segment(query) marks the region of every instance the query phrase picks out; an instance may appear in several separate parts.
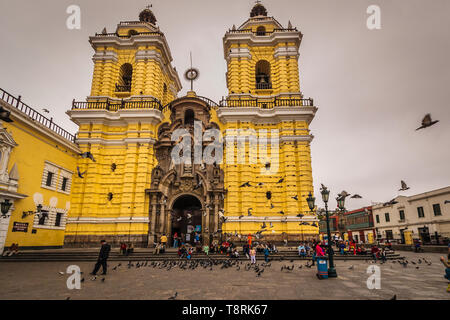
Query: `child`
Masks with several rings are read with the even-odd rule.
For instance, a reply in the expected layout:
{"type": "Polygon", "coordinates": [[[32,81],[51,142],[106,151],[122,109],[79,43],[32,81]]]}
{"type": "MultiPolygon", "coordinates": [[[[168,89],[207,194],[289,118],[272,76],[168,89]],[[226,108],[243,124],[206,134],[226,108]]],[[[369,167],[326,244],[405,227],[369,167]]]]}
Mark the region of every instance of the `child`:
{"type": "Polygon", "coordinates": [[[256,251],[254,247],[253,246],[250,250],[251,265],[252,264],[256,264],[256,251]]]}

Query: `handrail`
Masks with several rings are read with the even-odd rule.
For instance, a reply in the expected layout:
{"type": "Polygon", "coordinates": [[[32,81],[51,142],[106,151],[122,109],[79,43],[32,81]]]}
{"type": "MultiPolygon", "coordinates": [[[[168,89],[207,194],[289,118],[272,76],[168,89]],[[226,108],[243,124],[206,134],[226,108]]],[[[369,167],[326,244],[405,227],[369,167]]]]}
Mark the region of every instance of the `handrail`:
{"type": "Polygon", "coordinates": [[[108,99],[105,101],[90,101],[76,102],[75,99],[72,103],[72,110],[82,109],[83,110],[101,109],[111,111],[117,111],[121,109],[156,109],[161,110],[162,106],[159,100],[155,98],[151,99],[143,100],[130,100],[112,101],[108,99]]]}
{"type": "Polygon", "coordinates": [[[0,99],[23,113],[29,117],[33,120],[43,125],[49,129],[53,131],[62,137],[72,142],[75,142],[75,136],[53,122],[53,118],[48,118],[43,115],[27,105],[21,101],[21,97],[20,94],[17,98],[11,94],[0,88],[0,94],[1,98],[0,99]]]}
{"type": "Polygon", "coordinates": [[[313,106],[314,104],[313,99],[309,98],[310,99],[296,98],[274,98],[270,100],[266,99],[260,99],[256,98],[248,99],[243,99],[230,98],[224,99],[220,102],[220,107],[257,107],[265,109],[270,109],[276,107],[304,106],[313,106]]]}
{"type": "Polygon", "coordinates": [[[298,32],[298,29],[296,28],[276,28],[272,30],[274,31],[264,31],[264,34],[262,34],[262,32],[255,31],[255,32],[250,29],[232,30],[228,30],[228,33],[249,33],[254,34],[258,36],[265,36],[270,35],[274,33],[281,32],[298,32]]]}
{"type": "Polygon", "coordinates": [[[127,35],[120,35],[117,33],[96,33],[95,36],[98,37],[113,37],[126,38],[130,38],[134,36],[147,35],[158,35],[163,36],[165,35],[161,32],[156,31],[152,32],[139,32],[135,34],[127,35]]]}

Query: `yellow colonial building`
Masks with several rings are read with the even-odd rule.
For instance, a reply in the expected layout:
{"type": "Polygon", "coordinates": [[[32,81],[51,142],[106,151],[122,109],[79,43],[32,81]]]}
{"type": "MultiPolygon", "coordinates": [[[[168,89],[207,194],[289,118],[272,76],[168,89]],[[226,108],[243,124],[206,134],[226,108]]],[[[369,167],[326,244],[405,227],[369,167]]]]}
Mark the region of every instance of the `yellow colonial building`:
{"type": "MultiPolygon", "coordinates": [[[[190,90],[185,97],[177,97],[182,85],[173,64],[168,42],[157,24],[156,17],[150,9],[141,11],[138,21],[119,22],[114,33],[103,31],[90,38],[94,67],[91,91],[85,102],[74,101],[67,115],[80,127],[76,137],[55,135],[43,137],[29,128],[28,136],[21,133],[19,120],[7,125],[14,140],[8,140],[11,149],[16,144],[29,146],[9,160],[10,180],[16,178],[15,162],[19,168],[20,178],[28,176],[33,186],[19,180],[19,189],[10,189],[15,193],[14,212],[10,219],[7,244],[17,241],[34,245],[41,234],[49,239],[45,246],[60,246],[64,236],[64,246],[95,246],[103,238],[111,243],[132,242],[137,246],[152,246],[163,233],[171,237],[176,233],[191,242],[195,233],[200,234],[204,243],[227,236],[238,242],[250,233],[269,241],[298,240],[318,237],[318,219],[308,208],[306,197],[313,190],[310,145],[313,138],[308,128],[317,110],[312,99],[305,99],[300,89],[299,72],[299,49],[303,34],[289,24],[285,28],[274,18],[268,16],[266,8],[258,2],[251,11],[250,16],[240,27],[233,26],[223,36],[224,57],[227,64],[227,98],[217,103],[190,90]],[[38,233],[31,236],[12,232],[12,220],[31,223],[38,233]],[[42,210],[48,211],[50,224],[59,219],[59,228],[38,226],[42,210]],[[48,172],[52,172],[56,184],[47,186],[48,172]],[[19,219],[23,212],[36,210],[40,213],[19,219]],[[60,190],[64,178],[68,178],[64,192],[60,190]],[[37,148],[48,151],[34,154],[37,148]]],[[[193,82],[198,75],[198,70],[192,68],[183,75],[193,82]]]]}
{"type": "Polygon", "coordinates": [[[76,166],[79,150],[74,141],[75,137],[65,130],[54,123],[52,119],[45,116],[21,101],[21,97],[15,97],[0,88],[0,106],[2,110],[0,124],[0,202],[2,206],[0,221],[0,251],[14,243],[18,244],[20,248],[58,248],[63,246],[66,222],[70,208],[70,195],[74,170],[76,166]]]}

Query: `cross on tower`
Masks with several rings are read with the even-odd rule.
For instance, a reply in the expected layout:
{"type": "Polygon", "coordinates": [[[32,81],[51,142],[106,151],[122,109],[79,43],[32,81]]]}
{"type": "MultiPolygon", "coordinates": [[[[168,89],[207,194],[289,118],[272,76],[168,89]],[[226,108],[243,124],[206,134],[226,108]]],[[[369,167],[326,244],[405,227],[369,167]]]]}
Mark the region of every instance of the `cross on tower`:
{"type": "Polygon", "coordinates": [[[258,4],[262,2],[260,0],[256,0],[255,3],[258,4]]]}
{"type": "Polygon", "coordinates": [[[152,4],[148,5],[147,4],[146,9],[148,9],[152,8],[152,4]]]}

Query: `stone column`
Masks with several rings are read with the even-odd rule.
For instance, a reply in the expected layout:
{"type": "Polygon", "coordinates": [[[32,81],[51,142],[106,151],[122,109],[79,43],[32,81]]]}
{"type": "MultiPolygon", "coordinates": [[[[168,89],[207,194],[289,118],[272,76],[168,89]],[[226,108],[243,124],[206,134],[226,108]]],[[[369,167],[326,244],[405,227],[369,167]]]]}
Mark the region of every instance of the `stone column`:
{"type": "Polygon", "coordinates": [[[218,201],[218,195],[216,194],[214,194],[214,222],[215,226],[214,229],[216,233],[219,227],[219,223],[218,206],[219,202],[218,201]]]}
{"type": "Polygon", "coordinates": [[[164,233],[165,219],[165,203],[164,205],[162,198],[160,204],[161,204],[160,217],[160,232],[161,234],[164,233]]]}
{"type": "Polygon", "coordinates": [[[208,193],[206,196],[205,206],[206,215],[204,218],[204,222],[203,226],[204,230],[203,237],[204,244],[209,245],[210,243],[210,211],[209,206],[211,201],[210,200],[210,196],[208,193]],[[207,208],[206,206],[207,204],[208,206],[207,208]]]}
{"type": "Polygon", "coordinates": [[[157,201],[157,197],[154,193],[152,196],[151,194],[151,209],[152,207],[151,220],[149,233],[148,246],[150,247],[154,245],[154,237],[155,233],[156,217],[157,201]]]}

